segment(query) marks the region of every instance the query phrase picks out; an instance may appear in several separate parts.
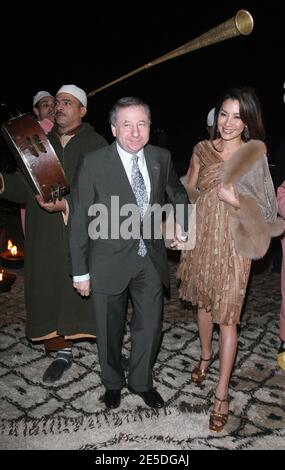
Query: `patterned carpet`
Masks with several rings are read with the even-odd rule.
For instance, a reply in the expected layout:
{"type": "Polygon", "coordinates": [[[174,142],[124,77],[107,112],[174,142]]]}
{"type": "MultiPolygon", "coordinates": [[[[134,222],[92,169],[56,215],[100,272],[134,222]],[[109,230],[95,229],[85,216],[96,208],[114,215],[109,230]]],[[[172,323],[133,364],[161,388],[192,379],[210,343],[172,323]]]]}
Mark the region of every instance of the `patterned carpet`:
{"type": "MultiPolygon", "coordinates": [[[[78,342],[74,349],[74,363],[57,386],[42,385],[41,376],[52,358],[46,357],[43,346],[30,343],[25,336],[25,308],[23,300],[23,269],[15,271],[17,279],[11,291],[0,295],[0,375],[1,379],[0,402],[0,449],[121,449],[187,450],[192,449],[285,449],[285,374],[276,364],[276,352],[279,346],[278,327],[280,299],[280,275],[267,269],[260,273],[257,264],[254,270],[239,333],[239,345],[236,365],[231,382],[230,416],[225,430],[220,434],[209,433],[208,418],[212,406],[217,373],[218,362],[214,363],[203,386],[195,387],[190,381],[190,372],[199,359],[199,344],[194,311],[183,309],[178,299],[174,273],[177,261],[173,255],[169,261],[172,277],[171,299],[166,301],[162,344],[154,369],[154,383],[166,401],[165,409],[154,411],[146,407],[141,399],[124,389],[120,409],[107,412],[99,400],[103,392],[100,379],[96,342],[78,342]]],[[[123,349],[126,356],[131,345],[127,327],[123,349]]],[[[218,335],[214,332],[214,350],[218,350],[218,335]]]]}

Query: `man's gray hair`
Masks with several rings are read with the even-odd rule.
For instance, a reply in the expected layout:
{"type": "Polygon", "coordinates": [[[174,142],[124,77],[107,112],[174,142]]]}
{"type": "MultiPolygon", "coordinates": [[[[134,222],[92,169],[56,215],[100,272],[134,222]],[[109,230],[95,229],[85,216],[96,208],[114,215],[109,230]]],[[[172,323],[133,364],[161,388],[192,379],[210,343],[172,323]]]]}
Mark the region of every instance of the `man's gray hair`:
{"type": "Polygon", "coordinates": [[[111,125],[115,126],[117,121],[117,116],[120,109],[129,107],[134,106],[143,106],[147,114],[149,122],[150,125],[151,121],[151,114],[149,106],[139,98],[137,97],[123,97],[118,100],[114,105],[111,110],[109,116],[109,121],[111,125]]]}

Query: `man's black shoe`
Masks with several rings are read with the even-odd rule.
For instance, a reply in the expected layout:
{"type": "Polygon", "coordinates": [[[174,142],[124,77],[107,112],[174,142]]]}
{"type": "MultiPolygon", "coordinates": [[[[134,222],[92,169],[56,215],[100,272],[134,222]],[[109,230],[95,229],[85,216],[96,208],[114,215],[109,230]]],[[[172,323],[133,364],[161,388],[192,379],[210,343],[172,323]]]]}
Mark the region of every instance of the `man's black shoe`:
{"type": "Polygon", "coordinates": [[[117,408],[120,406],[121,400],[121,390],[115,390],[109,389],[108,391],[107,389],[101,400],[102,401],[105,403],[106,408],[111,409],[117,408]]]}
{"type": "Polygon", "coordinates": [[[72,360],[67,360],[59,358],[56,358],[50,365],[45,372],[43,376],[43,382],[51,384],[59,380],[62,376],[65,371],[70,368],[72,364],[72,360]]]}
{"type": "Polygon", "coordinates": [[[152,408],[160,408],[164,406],[165,406],[164,400],[163,399],[159,393],[153,388],[147,391],[141,392],[129,388],[130,392],[134,394],[139,395],[144,401],[146,405],[152,408]]]}

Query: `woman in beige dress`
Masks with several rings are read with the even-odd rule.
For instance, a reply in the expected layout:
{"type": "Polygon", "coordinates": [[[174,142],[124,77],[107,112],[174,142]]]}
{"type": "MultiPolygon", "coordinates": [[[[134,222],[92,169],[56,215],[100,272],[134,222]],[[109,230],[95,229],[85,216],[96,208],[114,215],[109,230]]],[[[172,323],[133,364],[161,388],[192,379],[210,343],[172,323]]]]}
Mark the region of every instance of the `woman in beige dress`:
{"type": "MultiPolygon", "coordinates": [[[[191,373],[192,382],[199,385],[205,380],[207,371],[215,358],[212,346],[212,336],[214,323],[219,325],[219,358],[220,362],[219,379],[216,390],[213,410],[210,416],[209,430],[220,432],[227,422],[229,404],[228,391],[230,378],[237,351],[237,328],[247,286],[252,258],[260,257],[258,251],[263,242],[262,256],[268,247],[270,239],[267,222],[271,223],[276,220],[277,210],[274,190],[268,167],[265,147],[263,143],[264,133],[259,102],[255,95],[247,90],[233,89],[225,92],[216,105],[212,139],[200,142],[195,146],[187,176],[187,186],[189,198],[193,201],[194,191],[198,196],[196,201],[197,221],[197,235],[195,248],[182,253],[177,275],[181,281],[179,289],[181,299],[188,301],[198,306],[198,324],[201,348],[200,362],[191,373]],[[257,240],[257,247],[248,246],[244,236],[244,226],[240,227],[240,219],[246,220],[245,212],[251,205],[260,221],[259,231],[268,233],[266,240],[257,240]],[[231,168],[225,168],[225,162],[230,162],[231,168]],[[248,143],[252,139],[259,139],[248,143]]],[[[247,214],[249,224],[253,214],[247,214]]]]}

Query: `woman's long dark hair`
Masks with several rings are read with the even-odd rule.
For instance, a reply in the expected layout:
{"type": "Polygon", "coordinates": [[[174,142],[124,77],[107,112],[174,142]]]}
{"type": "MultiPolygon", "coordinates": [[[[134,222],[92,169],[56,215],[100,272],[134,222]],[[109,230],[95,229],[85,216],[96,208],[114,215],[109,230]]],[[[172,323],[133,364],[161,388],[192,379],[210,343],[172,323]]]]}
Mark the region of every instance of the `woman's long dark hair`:
{"type": "Polygon", "coordinates": [[[265,139],[265,131],[262,120],[262,115],[261,106],[258,98],[253,90],[246,88],[229,88],[220,97],[215,108],[215,115],[211,138],[212,141],[220,137],[217,125],[217,121],[220,110],[225,100],[230,99],[239,101],[240,109],[240,116],[243,123],[247,126],[240,136],[245,143],[251,139],[258,139],[264,141],[265,139]]]}

